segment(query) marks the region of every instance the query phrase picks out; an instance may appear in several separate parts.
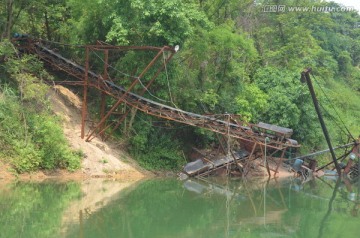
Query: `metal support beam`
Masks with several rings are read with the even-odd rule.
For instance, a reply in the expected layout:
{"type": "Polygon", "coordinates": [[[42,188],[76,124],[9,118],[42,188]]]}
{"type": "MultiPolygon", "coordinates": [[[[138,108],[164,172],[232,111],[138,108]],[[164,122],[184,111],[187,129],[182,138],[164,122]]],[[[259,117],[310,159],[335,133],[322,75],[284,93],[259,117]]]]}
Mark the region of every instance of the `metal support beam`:
{"type": "MultiPolygon", "coordinates": [[[[330,151],[329,147],[328,149],[323,150],[312,153],[306,155],[300,156],[293,158],[291,159],[293,160],[300,159],[302,160],[309,157],[313,157],[321,154],[326,153],[330,151]]],[[[355,145],[355,142],[351,142],[353,143],[350,143],[343,145],[335,147],[332,149],[334,150],[342,148],[345,148],[350,147],[355,145]]]]}
{"type": "Polygon", "coordinates": [[[319,105],[310,77],[310,75],[311,69],[306,69],[308,70],[303,71],[301,77],[303,82],[305,80],[308,86],[313,102],[316,111],[318,116],[319,121],[321,125],[322,130],[330,151],[332,158],[334,164],[336,169],[339,176],[341,176],[341,168],[340,168],[334,151],[331,142],[330,137],[325,124],[319,105]]]}
{"type": "Polygon", "coordinates": [[[85,73],[83,83],[83,94],[82,111],[82,115],[81,134],[81,138],[84,139],[85,133],[85,125],[87,114],[87,99],[88,85],[88,81],[89,63],[89,49],[90,48],[86,47],[85,63],[85,73]]]}
{"type": "MultiPolygon", "coordinates": [[[[92,137],[100,127],[109,117],[112,113],[123,101],[126,97],[129,92],[139,83],[139,81],[158,59],[161,55],[165,49],[165,47],[163,47],[153,59],[141,73],[133,82],[130,86],[126,91],[118,100],[109,111],[100,121],[93,130],[88,136],[86,140],[87,142],[91,141],[92,137]]],[[[102,133],[105,129],[103,129],[103,130],[98,133],[102,133]]]]}
{"type": "MultiPolygon", "coordinates": [[[[109,50],[107,49],[105,50],[104,51],[104,70],[103,77],[102,77],[104,81],[107,80],[108,80],[108,60],[109,50]]],[[[101,93],[100,118],[102,118],[105,116],[106,102],[106,94],[105,92],[101,92],[101,93]]],[[[100,125],[100,130],[102,131],[104,127],[105,123],[104,123],[100,125]]],[[[102,133],[104,132],[100,133],[100,137],[103,138],[104,134],[102,133]]],[[[100,87],[100,83],[99,81],[99,85],[100,87]]]]}
{"type": "MultiPolygon", "coordinates": [[[[149,88],[153,83],[158,76],[160,74],[167,64],[172,58],[176,52],[172,52],[171,54],[165,61],[162,65],[163,66],[159,67],[157,71],[152,78],[142,90],[139,94],[141,96],[145,95],[144,94],[149,88]]],[[[122,116],[118,121],[116,125],[112,128],[111,132],[106,136],[105,140],[107,140],[112,133],[120,126],[125,119],[128,114],[130,113],[130,109],[128,109],[122,116]]]]}

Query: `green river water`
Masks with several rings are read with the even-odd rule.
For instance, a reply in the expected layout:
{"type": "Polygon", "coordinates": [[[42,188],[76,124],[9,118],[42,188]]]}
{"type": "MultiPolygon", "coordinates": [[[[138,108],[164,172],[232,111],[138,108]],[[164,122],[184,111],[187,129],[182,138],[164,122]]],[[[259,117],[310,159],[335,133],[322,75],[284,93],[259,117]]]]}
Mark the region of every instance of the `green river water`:
{"type": "Polygon", "coordinates": [[[131,184],[119,181],[107,181],[97,179],[81,182],[69,182],[65,183],[53,182],[40,183],[18,182],[0,186],[0,238],[22,237],[26,238],[77,237],[96,238],[105,237],[146,238],[157,237],[161,238],[174,237],[218,238],[225,237],[302,237],[306,238],[315,237],[331,238],[336,237],[360,237],[360,206],[359,185],[330,180],[318,179],[303,183],[297,180],[287,180],[262,182],[238,180],[215,180],[211,182],[199,180],[180,181],[175,179],[159,179],[142,181],[135,184],[131,184]]]}

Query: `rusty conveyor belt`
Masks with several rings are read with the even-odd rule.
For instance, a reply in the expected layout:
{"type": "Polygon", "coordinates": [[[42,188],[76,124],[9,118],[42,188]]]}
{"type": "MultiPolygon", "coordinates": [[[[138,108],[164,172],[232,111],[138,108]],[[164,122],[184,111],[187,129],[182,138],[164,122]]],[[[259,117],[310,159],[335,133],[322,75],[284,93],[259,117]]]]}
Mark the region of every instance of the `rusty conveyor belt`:
{"type": "MultiPolygon", "coordinates": [[[[189,112],[162,104],[130,92],[128,92],[122,87],[108,80],[103,80],[101,76],[88,69],[89,85],[97,88],[109,95],[119,99],[122,98],[125,103],[147,114],[166,119],[193,126],[199,127],[234,138],[237,138],[250,143],[255,142],[261,145],[265,145],[265,136],[253,129],[251,124],[242,125],[220,120],[212,116],[201,115],[189,112]]],[[[66,72],[79,80],[79,84],[83,86],[84,82],[85,68],[69,60],[38,42],[37,42],[28,48],[30,52],[36,54],[42,60],[56,69],[66,72]]],[[[279,150],[285,149],[289,147],[298,147],[298,145],[293,143],[293,140],[287,139],[280,140],[276,138],[267,143],[267,147],[279,150]]]]}

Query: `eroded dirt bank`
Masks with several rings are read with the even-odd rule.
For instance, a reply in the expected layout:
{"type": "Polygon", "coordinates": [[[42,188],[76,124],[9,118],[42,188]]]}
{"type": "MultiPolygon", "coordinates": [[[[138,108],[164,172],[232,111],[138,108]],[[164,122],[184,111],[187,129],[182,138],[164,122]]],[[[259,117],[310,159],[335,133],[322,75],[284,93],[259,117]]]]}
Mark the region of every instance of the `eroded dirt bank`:
{"type": "Polygon", "coordinates": [[[81,101],[78,96],[65,87],[59,86],[54,86],[49,92],[49,99],[51,103],[54,114],[60,117],[63,125],[64,133],[69,143],[74,150],[81,150],[84,155],[82,162],[81,169],[75,172],[71,172],[60,170],[48,172],[49,171],[39,171],[35,173],[16,175],[12,172],[9,166],[0,162],[0,184],[16,178],[23,180],[33,180],[40,181],[48,179],[65,180],[80,180],[88,178],[114,178],[129,181],[135,181],[154,176],[151,173],[142,169],[120,148],[120,144],[109,141],[104,142],[95,137],[91,142],[85,142],[81,137],[81,101]]]}

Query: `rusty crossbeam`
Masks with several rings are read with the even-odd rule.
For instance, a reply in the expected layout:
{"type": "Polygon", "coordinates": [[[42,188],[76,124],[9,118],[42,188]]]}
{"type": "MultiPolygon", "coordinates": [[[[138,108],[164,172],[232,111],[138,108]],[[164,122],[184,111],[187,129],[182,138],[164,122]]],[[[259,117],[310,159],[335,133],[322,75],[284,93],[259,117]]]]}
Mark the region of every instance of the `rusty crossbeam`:
{"type": "Polygon", "coordinates": [[[144,46],[122,46],[104,45],[89,45],[85,46],[88,47],[94,50],[100,50],[98,51],[105,50],[118,50],[122,51],[135,50],[142,50],[159,51],[168,51],[175,52],[175,51],[172,47],[166,46],[162,47],[144,46]]]}

